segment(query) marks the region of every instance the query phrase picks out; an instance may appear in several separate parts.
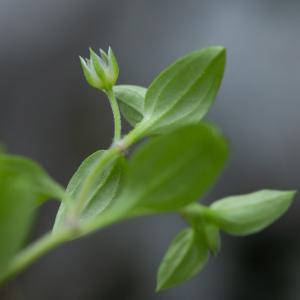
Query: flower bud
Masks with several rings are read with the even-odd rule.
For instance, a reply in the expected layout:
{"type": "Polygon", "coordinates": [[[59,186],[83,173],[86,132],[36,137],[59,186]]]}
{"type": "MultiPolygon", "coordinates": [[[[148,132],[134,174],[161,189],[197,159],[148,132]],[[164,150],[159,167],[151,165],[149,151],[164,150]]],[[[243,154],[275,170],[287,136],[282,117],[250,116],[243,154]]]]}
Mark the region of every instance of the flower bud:
{"type": "Polygon", "coordinates": [[[81,64],[85,78],[89,84],[95,88],[106,91],[109,90],[113,87],[117,80],[119,72],[118,64],[113,52],[109,46],[108,53],[105,53],[101,48],[99,57],[90,47],[90,59],[84,59],[80,57],[81,64]]]}

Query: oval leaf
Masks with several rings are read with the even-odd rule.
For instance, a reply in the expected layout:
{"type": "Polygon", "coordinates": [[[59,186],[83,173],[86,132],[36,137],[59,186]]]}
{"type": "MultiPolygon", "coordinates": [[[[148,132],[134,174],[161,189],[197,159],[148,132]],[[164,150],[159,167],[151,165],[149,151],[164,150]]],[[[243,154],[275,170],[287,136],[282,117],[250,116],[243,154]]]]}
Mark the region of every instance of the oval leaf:
{"type": "Polygon", "coordinates": [[[277,219],[288,209],[291,204],[295,194],[295,191],[261,190],[250,194],[227,197],[212,204],[211,207],[213,214],[218,222],[220,228],[229,233],[236,235],[245,235],[257,232],[263,229],[272,223],[277,219]]]}
{"type": "Polygon", "coordinates": [[[119,105],[121,110],[121,112],[124,117],[133,127],[143,119],[144,113],[144,104],[145,96],[147,89],[143,87],[132,85],[118,85],[114,86],[113,90],[116,97],[119,101],[119,105]]]}
{"type": "Polygon", "coordinates": [[[29,230],[32,220],[34,214],[34,210],[40,202],[50,198],[58,198],[62,197],[64,192],[62,188],[56,183],[44,172],[42,168],[32,161],[28,159],[17,156],[7,155],[0,155],[0,246],[0,274],[2,273],[12,257],[14,256],[21,246],[25,239],[29,230]]]}
{"type": "Polygon", "coordinates": [[[157,291],[173,287],[194,277],[204,266],[207,261],[209,254],[206,244],[195,232],[192,228],[188,228],[181,231],[177,237],[173,240],[164,257],[158,271],[157,280],[157,291]]]}
{"type": "Polygon", "coordinates": [[[162,211],[170,211],[175,210],[195,201],[206,192],[219,174],[223,167],[227,156],[227,145],[222,135],[211,126],[201,124],[197,124],[178,129],[167,134],[152,139],[148,141],[138,149],[130,160],[128,166],[128,170],[124,183],[124,187],[120,195],[122,200],[117,203],[122,203],[131,209],[131,213],[148,213],[162,211]]]}
{"type": "Polygon", "coordinates": [[[56,231],[65,225],[66,222],[73,221],[67,219],[74,208],[79,205],[77,212],[79,216],[79,222],[84,222],[98,216],[111,205],[117,193],[120,184],[125,162],[123,156],[107,165],[104,169],[94,174],[93,183],[90,188],[86,197],[82,203],[78,204],[81,193],[88,177],[94,170],[105,151],[101,150],[94,153],[85,159],[80,166],[71,179],[66,190],[66,195],[58,211],[53,231],[56,231]]]}
{"type": "Polygon", "coordinates": [[[145,128],[146,134],[160,133],[175,127],[180,127],[185,125],[199,122],[207,112],[214,101],[222,79],[225,67],[226,53],[224,47],[209,47],[211,48],[202,49],[191,53],[178,60],[159,74],[159,75],[153,82],[148,89],[145,99],[144,119],[139,126],[145,128]]]}

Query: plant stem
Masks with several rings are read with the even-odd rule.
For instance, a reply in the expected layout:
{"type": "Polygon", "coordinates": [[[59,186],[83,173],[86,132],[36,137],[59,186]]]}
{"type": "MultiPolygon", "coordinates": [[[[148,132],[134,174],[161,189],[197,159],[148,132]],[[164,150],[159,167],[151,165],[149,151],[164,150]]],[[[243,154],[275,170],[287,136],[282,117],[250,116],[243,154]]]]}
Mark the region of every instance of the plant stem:
{"type": "MultiPolygon", "coordinates": [[[[54,248],[65,242],[88,234],[98,229],[100,229],[117,221],[121,221],[123,219],[117,214],[106,213],[108,214],[101,215],[101,217],[79,226],[75,223],[75,227],[66,227],[59,232],[53,233],[49,233],[32,244],[19,253],[9,264],[3,273],[0,274],[0,285],[19,273],[39,258],[54,248]]],[[[94,182],[96,175],[110,162],[122,154],[122,153],[143,136],[144,128],[138,126],[122,139],[112,145],[104,154],[86,180],[82,189],[78,202],[79,204],[73,212],[72,210],[72,215],[76,217],[79,212],[80,214],[81,205],[84,204],[85,199],[90,189],[94,182]]]]}
{"type": "Polygon", "coordinates": [[[114,120],[114,143],[119,141],[121,137],[121,120],[119,108],[116,98],[112,89],[111,89],[106,92],[106,93],[109,99],[111,106],[113,114],[114,120]]]}
{"type": "Polygon", "coordinates": [[[208,207],[205,206],[199,203],[191,203],[178,211],[179,214],[186,218],[196,216],[204,217],[208,219],[212,220],[215,222],[217,218],[216,214],[208,207]]]}
{"type": "Polygon", "coordinates": [[[97,176],[101,170],[105,168],[107,164],[123,154],[123,152],[143,136],[144,128],[137,127],[134,129],[122,139],[112,145],[109,149],[105,151],[101,158],[87,177],[84,183],[81,191],[79,195],[77,203],[74,207],[70,212],[70,219],[76,219],[80,213],[81,210],[85,203],[87,195],[97,176]]]}
{"type": "MultiPolygon", "coordinates": [[[[51,250],[55,248],[65,242],[84,236],[93,232],[97,229],[100,229],[113,223],[119,218],[118,214],[112,215],[108,213],[103,215],[100,219],[96,219],[86,223],[78,227],[65,227],[62,231],[54,233],[50,232],[26,248],[17,255],[9,264],[3,273],[0,274],[0,286],[7,281],[25,269],[39,258],[51,250]]],[[[123,219],[119,219],[120,222],[123,219]]]]}
{"type": "Polygon", "coordinates": [[[56,234],[49,233],[37,241],[32,244],[26,249],[15,257],[10,263],[5,270],[5,272],[0,275],[0,284],[3,283],[15,275],[23,270],[29,265],[39,258],[41,256],[65,241],[72,237],[73,234],[71,230],[66,230],[56,234]]]}

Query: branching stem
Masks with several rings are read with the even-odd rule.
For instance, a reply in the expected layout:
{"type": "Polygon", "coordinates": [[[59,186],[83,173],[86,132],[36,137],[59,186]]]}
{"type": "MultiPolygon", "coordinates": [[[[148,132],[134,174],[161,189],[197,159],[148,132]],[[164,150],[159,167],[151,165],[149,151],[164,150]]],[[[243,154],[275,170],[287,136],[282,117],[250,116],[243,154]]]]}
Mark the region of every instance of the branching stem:
{"type": "MultiPolygon", "coordinates": [[[[20,252],[9,264],[4,272],[0,274],[0,285],[16,275],[30,265],[40,257],[61,244],[67,241],[83,236],[113,223],[121,220],[118,215],[110,214],[109,213],[101,216],[101,218],[96,219],[82,225],[76,225],[76,227],[69,226],[65,226],[65,228],[58,232],[47,234],[20,252]]],[[[112,145],[104,154],[86,180],[79,196],[78,204],[72,212],[73,216],[76,217],[78,213],[80,213],[81,206],[84,202],[90,188],[93,184],[97,173],[101,171],[110,162],[114,159],[123,154],[123,151],[127,149],[144,135],[144,127],[137,127],[122,139],[112,145]]]]}
{"type": "Polygon", "coordinates": [[[119,215],[104,214],[101,218],[93,220],[75,228],[70,227],[66,227],[58,232],[52,233],[48,233],[38,240],[26,248],[17,255],[9,264],[3,273],[0,274],[0,286],[13,277],[25,269],[39,258],[51,250],[55,248],[65,242],[75,239],[93,232],[97,229],[100,229],[109,225],[115,222],[119,215]]]}

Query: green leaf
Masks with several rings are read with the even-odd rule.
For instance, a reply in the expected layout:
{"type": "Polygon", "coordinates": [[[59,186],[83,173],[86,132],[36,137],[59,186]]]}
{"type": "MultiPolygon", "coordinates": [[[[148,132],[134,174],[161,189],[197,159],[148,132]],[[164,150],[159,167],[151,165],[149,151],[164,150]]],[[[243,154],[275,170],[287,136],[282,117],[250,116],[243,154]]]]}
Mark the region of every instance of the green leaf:
{"type": "Polygon", "coordinates": [[[222,79],[225,67],[226,53],[225,48],[216,46],[196,51],[189,54],[181,58],[174,63],[159,74],[149,87],[145,99],[144,118],[140,125],[145,130],[145,134],[152,134],[161,133],[172,128],[179,127],[199,122],[207,112],[214,101],[222,79]]]}
{"type": "Polygon", "coordinates": [[[212,204],[211,207],[212,212],[218,222],[218,226],[225,231],[234,235],[245,235],[257,232],[268,226],[285,213],[291,204],[295,194],[295,191],[261,190],[250,194],[227,197],[212,204]]]}
{"type": "Polygon", "coordinates": [[[119,101],[119,105],[121,110],[121,112],[124,117],[133,127],[143,119],[144,108],[144,104],[145,96],[147,89],[143,87],[132,85],[118,85],[113,87],[113,91],[116,97],[119,101]]]}
{"type": "Polygon", "coordinates": [[[71,217],[75,209],[79,217],[79,222],[82,223],[98,216],[108,208],[113,202],[117,193],[121,180],[123,171],[125,168],[125,161],[123,157],[113,161],[102,170],[94,172],[98,163],[101,159],[105,151],[101,150],[94,153],[85,159],[80,166],[71,179],[67,187],[64,200],[61,205],[58,212],[53,230],[57,231],[67,223],[73,221],[66,218],[71,217]],[[93,178],[93,182],[83,202],[79,203],[81,194],[85,184],[91,173],[95,172],[93,178]]]}
{"type": "Polygon", "coordinates": [[[9,179],[21,178],[25,182],[30,185],[32,190],[35,194],[39,195],[38,204],[45,200],[49,198],[62,199],[64,195],[64,188],[53,180],[52,178],[48,176],[44,169],[40,167],[37,163],[27,158],[22,157],[14,155],[0,154],[0,180],[9,179]]]}
{"type": "Polygon", "coordinates": [[[194,277],[204,266],[209,256],[208,249],[203,239],[198,235],[195,232],[192,228],[188,228],[181,231],[177,237],[173,240],[160,265],[157,278],[157,291],[173,287],[194,277]]]}
{"type": "Polygon", "coordinates": [[[204,194],[214,181],[219,174],[223,167],[227,156],[227,145],[222,135],[214,127],[203,124],[197,124],[178,129],[167,134],[156,137],[148,141],[137,150],[129,162],[128,169],[120,197],[122,198],[119,202],[124,204],[133,212],[138,214],[165,211],[170,211],[178,209],[196,200],[204,194]]]}
{"type": "Polygon", "coordinates": [[[0,155],[0,243],[1,247],[0,254],[0,274],[2,273],[10,260],[16,253],[22,245],[26,237],[32,222],[34,211],[38,204],[48,198],[61,198],[64,192],[62,188],[57,184],[44,172],[42,168],[32,161],[28,159],[17,156],[7,155],[0,155]]]}

